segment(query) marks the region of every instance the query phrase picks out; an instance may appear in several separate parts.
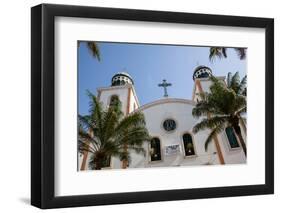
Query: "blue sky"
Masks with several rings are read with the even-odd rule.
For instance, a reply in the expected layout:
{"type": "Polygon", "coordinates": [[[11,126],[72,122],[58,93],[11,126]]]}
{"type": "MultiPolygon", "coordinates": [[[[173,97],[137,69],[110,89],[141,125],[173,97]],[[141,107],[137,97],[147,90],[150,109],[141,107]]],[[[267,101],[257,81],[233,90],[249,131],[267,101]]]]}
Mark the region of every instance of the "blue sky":
{"type": "Polygon", "coordinates": [[[112,76],[118,72],[125,71],[131,75],[134,81],[134,85],[141,105],[163,98],[163,88],[158,87],[158,83],[161,83],[164,78],[173,85],[168,88],[169,97],[189,99],[192,97],[193,81],[192,77],[194,69],[199,65],[204,65],[211,68],[215,76],[225,76],[229,72],[239,72],[241,78],[247,73],[247,60],[240,60],[237,55],[234,49],[229,48],[227,52],[228,57],[225,59],[217,59],[212,62],[208,59],[209,53],[209,47],[187,46],[161,45],[123,43],[105,42],[97,42],[101,53],[101,61],[99,61],[92,56],[83,41],[78,49],[78,80],[79,114],[88,114],[88,98],[86,95],[86,90],[90,90],[92,93],[97,94],[96,89],[100,87],[110,86],[112,76]]]}

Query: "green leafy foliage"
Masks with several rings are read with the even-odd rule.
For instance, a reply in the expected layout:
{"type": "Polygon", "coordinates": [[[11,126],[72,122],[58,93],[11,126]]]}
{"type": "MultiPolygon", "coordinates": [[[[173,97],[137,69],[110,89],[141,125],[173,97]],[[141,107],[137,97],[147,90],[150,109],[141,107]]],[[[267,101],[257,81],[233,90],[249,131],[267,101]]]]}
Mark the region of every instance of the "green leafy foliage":
{"type": "MultiPolygon", "coordinates": [[[[227,58],[227,50],[231,48],[221,47],[210,47],[209,53],[209,57],[210,61],[212,61],[216,58],[222,59],[223,58],[227,58]]],[[[248,49],[244,48],[233,48],[237,53],[238,56],[240,60],[244,60],[246,57],[246,50],[248,49]]]]}
{"type": "Polygon", "coordinates": [[[110,106],[108,109],[104,109],[101,104],[91,92],[87,91],[88,96],[90,100],[89,103],[89,114],[84,116],[79,115],[78,120],[79,134],[78,138],[79,152],[86,151],[93,153],[93,157],[90,161],[90,167],[94,169],[101,169],[110,156],[114,156],[119,157],[120,160],[125,160],[130,161],[129,149],[137,153],[141,153],[145,154],[145,150],[142,148],[143,142],[150,140],[148,132],[145,126],[145,120],[144,116],[141,112],[137,112],[124,116],[121,110],[121,104],[118,103],[110,106]]]}
{"type": "Polygon", "coordinates": [[[241,113],[246,112],[246,98],[241,91],[246,88],[245,84],[246,82],[245,78],[240,82],[239,74],[237,72],[232,78],[232,74],[228,74],[227,85],[222,81],[214,77],[211,77],[212,84],[209,93],[205,92],[200,94],[200,99],[196,105],[192,112],[193,116],[198,118],[204,115],[204,118],[197,124],[193,128],[193,132],[196,133],[202,130],[209,129],[212,130],[205,142],[205,149],[207,150],[209,144],[216,134],[217,134],[224,130],[227,126],[233,127],[240,140],[243,150],[246,156],[246,146],[241,134],[239,123],[241,113]]]}
{"type": "MultiPolygon", "coordinates": [[[[99,61],[101,60],[101,56],[99,47],[97,43],[95,42],[90,41],[86,42],[87,47],[91,55],[99,61]]],[[[78,41],[78,46],[79,48],[82,41],[78,41]]]]}

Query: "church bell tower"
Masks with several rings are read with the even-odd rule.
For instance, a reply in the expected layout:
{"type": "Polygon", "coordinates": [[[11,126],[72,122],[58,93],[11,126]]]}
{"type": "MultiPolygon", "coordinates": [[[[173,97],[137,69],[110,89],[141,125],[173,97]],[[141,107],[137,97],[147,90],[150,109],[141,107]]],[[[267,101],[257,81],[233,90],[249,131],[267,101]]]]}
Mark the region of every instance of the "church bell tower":
{"type": "Polygon", "coordinates": [[[134,86],[134,82],[131,76],[126,72],[118,72],[112,77],[111,82],[111,86],[107,87],[97,88],[98,94],[98,98],[101,103],[102,103],[103,107],[109,107],[117,98],[121,103],[121,109],[124,115],[127,115],[135,110],[140,106],[139,103],[134,86]]]}
{"type": "MultiPolygon", "coordinates": [[[[111,80],[111,86],[97,88],[97,98],[101,103],[103,108],[107,108],[117,100],[119,100],[121,104],[121,109],[124,116],[129,114],[140,107],[139,103],[134,86],[134,82],[131,76],[126,72],[119,72],[114,75],[111,80]]],[[[118,168],[116,169],[126,168],[129,162],[124,161],[120,162],[119,158],[111,157],[110,162],[108,168],[118,168]]],[[[88,170],[88,163],[90,158],[90,154],[86,153],[80,157],[80,162],[83,162],[79,166],[80,170],[88,170]],[[84,166],[82,165],[84,161],[84,166]]]]}
{"type": "Polygon", "coordinates": [[[212,76],[212,71],[209,67],[205,66],[199,66],[195,68],[193,75],[194,84],[193,95],[193,101],[197,102],[201,99],[200,98],[199,94],[203,92],[208,92],[211,85],[210,77],[212,76]]]}
{"type": "MultiPolygon", "coordinates": [[[[192,100],[196,102],[197,102],[201,99],[200,98],[199,94],[203,92],[210,92],[210,88],[212,84],[212,82],[210,78],[211,77],[213,76],[213,72],[212,71],[209,67],[205,66],[199,66],[195,68],[193,75],[194,84],[193,95],[192,100]]],[[[216,78],[224,82],[225,80],[225,76],[216,76],[216,78]]]]}

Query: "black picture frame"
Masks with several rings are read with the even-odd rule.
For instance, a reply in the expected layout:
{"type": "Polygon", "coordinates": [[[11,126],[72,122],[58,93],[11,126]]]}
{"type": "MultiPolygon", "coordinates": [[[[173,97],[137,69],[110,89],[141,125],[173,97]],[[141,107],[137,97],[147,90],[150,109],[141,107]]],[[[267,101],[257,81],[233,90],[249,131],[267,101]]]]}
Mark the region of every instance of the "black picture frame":
{"type": "Polygon", "coordinates": [[[274,193],[274,20],[269,18],[263,18],[231,16],[185,13],[157,11],[119,9],[95,7],[42,4],[31,8],[31,125],[31,204],[43,209],[50,208],[70,207],[114,204],[148,202],[206,198],[211,198],[268,194],[274,193]],[[54,138],[55,128],[55,114],[54,55],[54,21],[57,16],[69,17],[92,18],[153,22],[229,26],[256,28],[261,28],[265,29],[266,38],[265,59],[265,86],[266,91],[265,104],[265,122],[265,184],[257,185],[235,186],[231,186],[208,188],[187,189],[120,193],[104,194],[63,196],[57,197],[54,195],[55,183],[54,158],[55,142],[54,138]]]}

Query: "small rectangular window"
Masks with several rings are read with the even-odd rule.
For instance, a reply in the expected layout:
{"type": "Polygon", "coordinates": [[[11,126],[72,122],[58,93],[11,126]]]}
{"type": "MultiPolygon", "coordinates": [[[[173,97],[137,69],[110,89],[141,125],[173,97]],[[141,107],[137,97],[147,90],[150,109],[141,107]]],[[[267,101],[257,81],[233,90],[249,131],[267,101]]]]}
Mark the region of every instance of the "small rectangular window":
{"type": "Polygon", "coordinates": [[[151,141],[151,146],[150,151],[151,151],[150,153],[151,157],[151,161],[157,161],[161,160],[161,149],[160,140],[157,138],[153,138],[151,141]]]}
{"type": "Polygon", "coordinates": [[[238,148],[240,146],[237,139],[233,129],[232,127],[227,127],[225,130],[228,140],[229,144],[231,148],[238,148]]]}
{"type": "Polygon", "coordinates": [[[195,152],[193,143],[191,135],[187,133],[188,134],[184,134],[183,137],[184,148],[185,152],[185,156],[190,156],[195,155],[195,152]]]}

